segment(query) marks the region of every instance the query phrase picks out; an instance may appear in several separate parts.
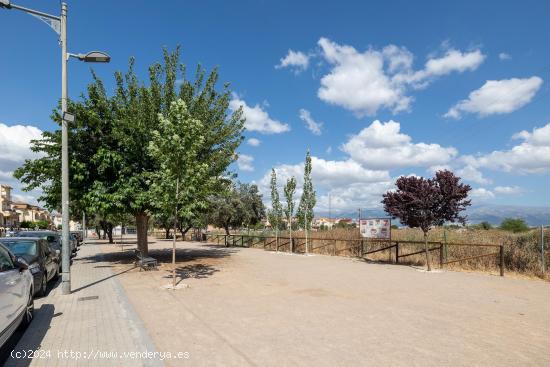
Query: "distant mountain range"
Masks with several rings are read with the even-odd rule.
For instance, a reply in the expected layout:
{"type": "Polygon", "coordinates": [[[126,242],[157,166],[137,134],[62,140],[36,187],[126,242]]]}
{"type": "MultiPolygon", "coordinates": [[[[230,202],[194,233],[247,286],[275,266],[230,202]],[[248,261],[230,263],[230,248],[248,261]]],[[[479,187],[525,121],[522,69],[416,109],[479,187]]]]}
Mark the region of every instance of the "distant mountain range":
{"type": "MultiPolygon", "coordinates": [[[[522,206],[484,204],[486,205],[474,205],[467,210],[468,222],[473,224],[486,221],[494,225],[500,224],[504,218],[510,217],[523,219],[531,226],[546,225],[550,225],[550,207],[522,206]]],[[[388,217],[383,210],[369,209],[362,209],[362,218],[375,217],[388,217]]],[[[332,218],[341,217],[357,219],[358,218],[358,211],[354,212],[338,213],[331,213],[332,218]]],[[[315,215],[328,217],[328,212],[320,212],[315,215]]]]}

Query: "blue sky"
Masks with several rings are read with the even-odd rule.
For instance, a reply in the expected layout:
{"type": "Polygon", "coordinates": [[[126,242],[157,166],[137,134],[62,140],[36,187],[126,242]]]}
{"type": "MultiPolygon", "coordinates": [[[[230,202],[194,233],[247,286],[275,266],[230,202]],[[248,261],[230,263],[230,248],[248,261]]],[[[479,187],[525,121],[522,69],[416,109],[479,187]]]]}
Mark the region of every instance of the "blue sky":
{"type": "MultiPolygon", "coordinates": [[[[313,173],[319,198],[318,212],[326,210],[330,191],[333,211],[351,212],[359,207],[373,208],[378,205],[381,193],[390,188],[395,177],[404,174],[431,175],[435,169],[446,167],[460,173],[474,188],[474,203],[549,206],[550,138],[550,51],[548,47],[550,4],[544,1],[485,1],[437,2],[384,1],[377,4],[355,1],[324,2],[212,1],[69,1],[69,51],[106,50],[112,57],[111,64],[93,66],[97,73],[112,87],[114,70],[125,70],[129,56],[136,56],[136,69],[145,79],[146,67],[161,58],[161,48],[182,45],[182,60],[192,68],[199,62],[209,69],[219,65],[221,80],[230,82],[235,93],[233,106],[244,105],[248,116],[246,137],[260,140],[258,147],[245,142],[240,149],[241,160],[235,168],[243,182],[255,181],[265,190],[267,173],[274,166],[282,180],[294,174],[301,181],[301,165],[307,148],[314,157],[313,173]],[[305,115],[314,123],[323,123],[317,134],[307,128],[305,115]]],[[[10,183],[18,195],[23,195],[9,174],[25,157],[29,157],[28,139],[55,126],[48,118],[60,95],[59,49],[56,34],[40,21],[18,11],[0,10],[0,118],[0,181],[10,183]]],[[[89,65],[72,60],[69,65],[69,93],[76,99],[90,80],[89,65]]],[[[20,1],[16,3],[57,14],[59,1],[20,1]]],[[[19,198],[32,200],[32,193],[19,198]]]]}

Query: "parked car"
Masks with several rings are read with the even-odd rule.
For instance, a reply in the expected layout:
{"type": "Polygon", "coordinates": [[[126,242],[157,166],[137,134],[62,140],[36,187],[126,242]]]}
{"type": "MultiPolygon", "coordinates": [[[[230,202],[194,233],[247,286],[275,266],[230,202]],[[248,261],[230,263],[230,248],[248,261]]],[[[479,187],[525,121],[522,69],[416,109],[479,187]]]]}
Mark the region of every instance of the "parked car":
{"type": "MultiPolygon", "coordinates": [[[[17,237],[36,237],[46,239],[52,248],[61,252],[62,246],[62,240],[61,236],[58,232],[52,231],[43,230],[41,231],[24,231],[18,232],[17,237]]],[[[76,254],[76,242],[70,240],[71,253],[76,254]]]]}
{"type": "Polygon", "coordinates": [[[1,238],[0,243],[9,249],[16,257],[20,257],[28,263],[28,268],[33,276],[34,286],[34,293],[40,296],[45,296],[47,288],[47,283],[51,280],[59,278],[60,271],[59,264],[60,255],[59,250],[52,250],[45,239],[34,237],[12,237],[8,238],[1,238]]]}
{"type": "Polygon", "coordinates": [[[83,235],[82,231],[71,231],[70,233],[75,235],[75,238],[76,236],[78,242],[78,246],[80,246],[82,244],[83,240],[83,235]]]}
{"type": "Polygon", "coordinates": [[[25,327],[32,321],[34,313],[34,302],[33,298],[34,292],[33,277],[28,269],[28,265],[23,258],[18,258],[5,247],[0,244],[0,347],[3,346],[18,327],[25,327]]]}
{"type": "Polygon", "coordinates": [[[69,234],[70,240],[73,241],[74,241],[76,249],[78,250],[78,248],[80,245],[80,238],[76,232],[72,232],[72,230],[69,234]]]}

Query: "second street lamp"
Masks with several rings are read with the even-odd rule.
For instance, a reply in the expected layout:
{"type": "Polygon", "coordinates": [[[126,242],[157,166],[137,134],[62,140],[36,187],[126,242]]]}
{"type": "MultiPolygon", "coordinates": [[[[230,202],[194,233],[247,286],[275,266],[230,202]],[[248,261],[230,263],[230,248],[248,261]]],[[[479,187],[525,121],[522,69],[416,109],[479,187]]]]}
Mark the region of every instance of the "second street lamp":
{"type": "Polygon", "coordinates": [[[62,69],[62,74],[61,113],[62,119],[61,123],[62,127],[62,170],[61,174],[62,180],[61,196],[62,222],[62,294],[70,294],[71,290],[70,279],[70,258],[71,252],[70,248],[69,227],[69,167],[68,144],[68,124],[74,121],[75,116],[67,113],[67,62],[70,55],[84,62],[110,62],[110,56],[105,53],[98,51],[93,51],[86,54],[69,54],[67,51],[67,3],[61,3],[61,16],[56,16],[20,6],[13,4],[8,0],[0,0],[0,8],[20,10],[40,18],[45,22],[60,36],[62,69]]]}

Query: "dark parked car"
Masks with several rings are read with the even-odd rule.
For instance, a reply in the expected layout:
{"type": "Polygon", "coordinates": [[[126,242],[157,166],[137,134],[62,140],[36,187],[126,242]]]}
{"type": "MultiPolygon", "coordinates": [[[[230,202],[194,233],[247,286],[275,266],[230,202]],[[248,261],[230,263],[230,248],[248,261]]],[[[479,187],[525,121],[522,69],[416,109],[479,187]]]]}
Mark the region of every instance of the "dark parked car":
{"type": "MultiPolygon", "coordinates": [[[[17,233],[16,237],[35,237],[45,239],[49,243],[51,248],[55,250],[62,252],[62,239],[60,233],[53,231],[49,231],[44,230],[40,231],[21,231],[17,233]]],[[[70,239],[71,251],[74,255],[76,252],[76,241],[71,241],[70,239]]]]}
{"type": "Polygon", "coordinates": [[[0,346],[4,345],[18,327],[26,327],[32,320],[34,312],[33,283],[33,277],[28,269],[28,265],[24,259],[18,258],[5,247],[0,244],[0,346]]]}
{"type": "Polygon", "coordinates": [[[83,241],[83,235],[82,231],[71,231],[70,233],[75,236],[78,242],[78,246],[80,246],[83,241]]]}
{"type": "Polygon", "coordinates": [[[76,232],[70,232],[69,235],[70,240],[73,241],[74,241],[76,249],[80,246],[80,238],[76,232]]]}
{"type": "Polygon", "coordinates": [[[33,276],[34,284],[34,292],[40,296],[45,296],[48,282],[59,277],[59,254],[58,250],[52,250],[45,239],[33,237],[10,237],[0,239],[0,243],[10,250],[16,257],[24,259],[27,262],[29,270],[33,276]]]}

